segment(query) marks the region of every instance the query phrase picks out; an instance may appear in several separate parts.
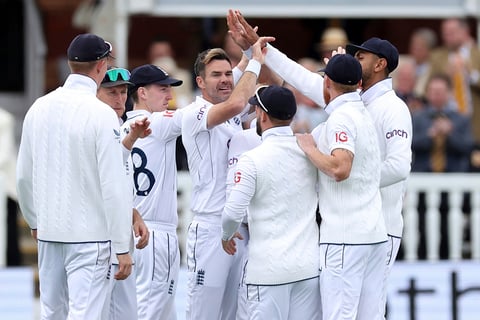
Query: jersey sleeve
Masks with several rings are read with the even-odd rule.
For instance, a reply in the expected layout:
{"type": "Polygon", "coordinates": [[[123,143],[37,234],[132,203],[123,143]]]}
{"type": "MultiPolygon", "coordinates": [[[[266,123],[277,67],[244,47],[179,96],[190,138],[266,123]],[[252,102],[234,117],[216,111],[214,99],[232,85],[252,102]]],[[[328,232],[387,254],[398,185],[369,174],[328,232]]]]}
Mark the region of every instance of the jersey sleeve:
{"type": "Polygon", "coordinates": [[[274,71],[283,79],[303,94],[311,99],[320,106],[325,106],[325,102],[323,96],[323,78],[320,74],[310,71],[301,65],[287,57],[287,56],[276,48],[268,44],[268,50],[265,59],[265,63],[270,69],[274,71]]]}
{"type": "Polygon", "coordinates": [[[207,114],[210,107],[204,104],[200,105],[195,104],[188,107],[183,113],[181,122],[182,134],[183,135],[193,136],[203,131],[207,131],[207,114]]]}
{"type": "Polygon", "coordinates": [[[345,149],[351,151],[354,155],[355,153],[356,127],[354,121],[350,117],[343,113],[337,111],[331,115],[329,120],[326,124],[326,131],[329,151],[332,152],[336,149],[345,149]]]}
{"type": "Polygon", "coordinates": [[[384,118],[382,130],[382,135],[380,139],[384,140],[385,150],[385,157],[382,165],[380,187],[385,187],[401,181],[407,179],[411,169],[412,151],[411,152],[412,140],[412,122],[410,113],[407,107],[401,104],[391,105],[391,110],[384,118]]]}
{"type": "Polygon", "coordinates": [[[247,210],[251,200],[255,192],[256,182],[256,168],[253,161],[246,156],[242,156],[239,161],[234,176],[234,184],[223,211],[222,218],[223,240],[227,240],[231,239],[241,222],[247,210]]]}
{"type": "Polygon", "coordinates": [[[152,135],[156,138],[166,141],[172,140],[177,138],[181,133],[183,110],[181,109],[177,110],[166,110],[162,112],[153,113],[150,118],[151,122],[150,126],[152,130],[152,135]]]}

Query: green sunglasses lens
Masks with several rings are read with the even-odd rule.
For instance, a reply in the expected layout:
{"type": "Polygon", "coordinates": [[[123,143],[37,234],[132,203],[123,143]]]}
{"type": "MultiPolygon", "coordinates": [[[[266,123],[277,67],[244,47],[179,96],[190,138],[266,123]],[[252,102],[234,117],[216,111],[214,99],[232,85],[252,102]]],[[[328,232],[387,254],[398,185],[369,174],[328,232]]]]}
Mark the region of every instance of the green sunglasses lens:
{"type": "Polygon", "coordinates": [[[110,80],[111,81],[117,81],[119,76],[120,76],[122,80],[127,81],[130,79],[130,73],[128,70],[121,68],[116,68],[108,70],[107,70],[106,74],[110,80]]]}

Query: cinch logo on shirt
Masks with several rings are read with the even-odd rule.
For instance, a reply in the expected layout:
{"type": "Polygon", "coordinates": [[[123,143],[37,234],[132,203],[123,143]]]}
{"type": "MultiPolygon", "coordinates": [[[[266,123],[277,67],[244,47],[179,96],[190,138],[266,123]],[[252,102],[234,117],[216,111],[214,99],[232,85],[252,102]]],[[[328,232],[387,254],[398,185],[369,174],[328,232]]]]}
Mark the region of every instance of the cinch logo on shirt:
{"type": "Polygon", "coordinates": [[[389,139],[395,137],[393,136],[398,136],[404,138],[408,138],[408,134],[405,130],[401,129],[395,129],[386,133],[386,139],[389,139]]]}
{"type": "Polygon", "coordinates": [[[237,163],[238,162],[238,158],[234,157],[230,158],[228,161],[228,165],[229,167],[237,163]]]}
{"type": "Polygon", "coordinates": [[[239,183],[241,180],[241,172],[237,171],[236,173],[235,171],[234,179],[234,183],[239,183]]]}
{"type": "Polygon", "coordinates": [[[202,119],[205,113],[206,106],[204,106],[201,108],[200,109],[197,115],[197,119],[200,120],[202,119]]]}
{"type": "Polygon", "coordinates": [[[346,133],[346,132],[341,131],[343,132],[338,132],[335,134],[335,138],[336,142],[346,142],[348,141],[348,137],[346,133]]]}

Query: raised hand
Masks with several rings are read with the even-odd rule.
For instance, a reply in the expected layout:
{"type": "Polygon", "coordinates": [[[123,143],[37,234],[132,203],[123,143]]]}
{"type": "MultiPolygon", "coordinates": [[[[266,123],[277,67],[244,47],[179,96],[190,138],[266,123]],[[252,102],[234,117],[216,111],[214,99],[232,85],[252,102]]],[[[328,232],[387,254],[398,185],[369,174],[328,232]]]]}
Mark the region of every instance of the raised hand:
{"type": "MultiPolygon", "coordinates": [[[[247,43],[251,46],[258,40],[259,36],[257,33],[258,27],[253,27],[249,24],[248,23],[240,12],[239,10],[234,10],[233,13],[236,23],[239,23],[241,26],[241,32],[242,36],[247,43]]],[[[237,28],[239,28],[238,25],[237,28]]]]}
{"type": "MultiPolygon", "coordinates": [[[[346,50],[342,46],[338,46],[338,48],[337,49],[332,51],[331,57],[332,57],[338,54],[346,54],[346,50]]],[[[329,58],[324,58],[323,61],[325,65],[328,64],[329,60],[329,58]]]]}
{"type": "Polygon", "coordinates": [[[244,28],[240,22],[239,23],[238,18],[233,11],[234,10],[229,10],[227,17],[227,25],[229,29],[228,33],[232,38],[235,43],[244,50],[247,50],[251,45],[248,41],[243,35],[246,33],[244,28]]]}
{"type": "Polygon", "coordinates": [[[270,42],[275,41],[275,37],[260,37],[254,44],[252,47],[252,59],[254,59],[263,64],[265,59],[265,55],[267,51],[266,45],[270,42]]]}

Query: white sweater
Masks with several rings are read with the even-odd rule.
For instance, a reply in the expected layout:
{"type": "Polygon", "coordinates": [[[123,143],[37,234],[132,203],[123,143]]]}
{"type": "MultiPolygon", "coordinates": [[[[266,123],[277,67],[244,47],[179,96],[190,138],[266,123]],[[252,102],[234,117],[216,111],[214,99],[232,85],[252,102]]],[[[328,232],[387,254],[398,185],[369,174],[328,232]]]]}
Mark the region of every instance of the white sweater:
{"type": "Polygon", "coordinates": [[[318,276],[319,259],[318,254],[318,228],[314,218],[317,204],[316,184],[317,180],[317,170],[298,146],[295,137],[289,127],[280,127],[266,130],[262,136],[263,141],[260,146],[245,153],[240,159],[237,166],[237,180],[225,207],[223,219],[224,238],[230,238],[236,228],[232,228],[231,222],[241,223],[246,207],[250,202],[248,219],[250,236],[249,243],[249,254],[245,280],[248,284],[267,285],[275,285],[304,280],[318,276]]]}
{"type": "Polygon", "coordinates": [[[317,139],[318,149],[325,154],[331,154],[334,149],[347,149],[354,155],[351,170],[348,178],[339,182],[320,171],[319,208],[322,218],[320,230],[320,242],[324,244],[370,244],[382,242],[387,240],[387,234],[381,207],[381,198],[379,190],[380,172],[380,152],[373,122],[368,112],[365,108],[357,92],[343,94],[337,97],[328,104],[326,110],[330,115],[327,121],[316,128],[312,133],[317,139]]]}
{"type": "Polygon", "coordinates": [[[64,86],[38,99],[27,112],[24,122],[17,167],[17,188],[20,207],[30,228],[37,229],[38,240],[71,243],[105,241],[112,240],[118,253],[125,253],[129,251],[132,219],[129,184],[126,179],[119,139],[119,126],[117,116],[111,108],[96,98],[97,85],[91,78],[75,74],[68,77],[64,86]]]}

